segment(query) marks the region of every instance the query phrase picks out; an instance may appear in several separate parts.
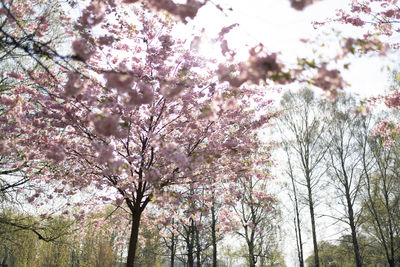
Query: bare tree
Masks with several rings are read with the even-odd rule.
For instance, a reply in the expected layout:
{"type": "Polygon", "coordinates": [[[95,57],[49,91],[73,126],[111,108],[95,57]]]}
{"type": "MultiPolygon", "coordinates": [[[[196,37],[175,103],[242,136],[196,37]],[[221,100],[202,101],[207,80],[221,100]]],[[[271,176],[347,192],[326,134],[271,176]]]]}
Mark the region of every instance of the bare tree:
{"type": "Polygon", "coordinates": [[[332,104],[329,114],[329,122],[331,126],[328,130],[330,136],[329,141],[326,145],[329,149],[329,159],[328,163],[329,167],[328,175],[331,179],[331,183],[334,187],[338,198],[343,209],[342,217],[337,219],[348,224],[350,228],[352,242],[356,266],[361,267],[362,261],[357,234],[359,224],[358,220],[360,212],[356,203],[359,199],[361,189],[365,172],[362,160],[361,154],[366,145],[366,141],[368,132],[368,119],[360,114],[351,111],[357,103],[354,99],[349,97],[344,96],[339,98],[336,102],[332,104]]]}
{"type": "Polygon", "coordinates": [[[314,93],[310,89],[304,88],[294,93],[289,91],[284,94],[281,101],[281,105],[283,109],[283,114],[280,118],[279,127],[287,157],[289,167],[287,173],[292,181],[293,191],[295,202],[296,231],[299,239],[299,258],[300,266],[304,266],[304,260],[302,254],[302,245],[298,203],[296,190],[296,186],[299,185],[306,187],[306,195],[305,197],[309,210],[314,253],[314,262],[316,267],[320,266],[319,262],[317,240],[317,234],[315,218],[315,201],[314,196],[316,187],[319,185],[319,182],[325,171],[323,163],[327,148],[321,145],[323,140],[325,131],[327,127],[324,123],[322,116],[323,103],[314,97],[314,93]]]}

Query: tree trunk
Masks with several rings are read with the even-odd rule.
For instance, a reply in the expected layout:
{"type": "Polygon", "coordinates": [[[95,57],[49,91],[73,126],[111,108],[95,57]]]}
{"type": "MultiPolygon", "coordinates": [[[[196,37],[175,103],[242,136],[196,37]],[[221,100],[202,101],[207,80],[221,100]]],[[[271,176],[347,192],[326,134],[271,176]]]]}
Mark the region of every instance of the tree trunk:
{"type": "Polygon", "coordinates": [[[189,230],[188,235],[186,240],[187,246],[187,250],[188,256],[187,254],[188,262],[188,267],[194,267],[194,259],[193,255],[194,241],[194,222],[191,218],[191,226],[189,226],[189,230]]]}
{"type": "MultiPolygon", "coordinates": [[[[390,245],[391,256],[389,253],[389,250],[387,242],[382,225],[381,224],[381,218],[376,209],[375,205],[375,201],[371,194],[371,190],[370,181],[369,175],[367,173],[366,178],[367,184],[368,200],[370,204],[371,205],[367,205],[368,208],[374,219],[376,224],[376,228],[380,236],[385,253],[386,258],[389,264],[389,267],[394,267],[394,258],[393,241],[391,240],[389,245],[390,245]]],[[[390,234],[391,226],[391,220],[389,215],[388,218],[389,226],[389,230],[390,234]]],[[[392,237],[391,233],[390,235],[390,239],[392,237]]],[[[391,211],[387,210],[389,214],[389,212],[391,211]]],[[[364,169],[366,169],[365,166],[364,169]]]]}
{"type": "Polygon", "coordinates": [[[248,254],[249,263],[249,267],[256,267],[256,262],[254,254],[254,245],[249,243],[248,242],[249,256],[248,254]]]}
{"type": "Polygon", "coordinates": [[[141,213],[140,207],[137,207],[132,214],[132,221],[130,238],[129,243],[128,252],[127,263],[126,267],[134,267],[135,257],[137,245],[139,230],[140,223],[141,213]]]}
{"type": "Polygon", "coordinates": [[[315,221],[314,209],[312,196],[311,185],[311,181],[310,177],[306,177],[307,182],[308,196],[309,207],[310,213],[311,223],[312,235],[313,239],[314,259],[315,267],[319,267],[320,266],[319,261],[318,248],[316,232],[315,221]]]}
{"type": "Polygon", "coordinates": [[[201,267],[201,249],[200,240],[199,231],[197,227],[194,228],[195,233],[196,243],[196,255],[197,267],[201,267]]]}
{"type": "Polygon", "coordinates": [[[392,222],[392,212],[390,208],[389,197],[390,193],[387,186],[385,176],[383,180],[385,203],[385,207],[387,211],[388,216],[387,216],[389,231],[389,235],[390,245],[389,243],[390,249],[390,257],[388,257],[388,262],[390,267],[394,267],[395,265],[394,254],[395,256],[394,247],[395,242],[394,239],[394,234],[392,222]]]}
{"type": "MultiPolygon", "coordinates": [[[[193,249],[193,248],[192,244],[188,244],[187,253],[188,251],[188,267],[194,267],[193,249]]],[[[187,242],[190,243],[190,242],[191,241],[187,242]]]]}
{"type": "Polygon", "coordinates": [[[214,203],[211,208],[212,224],[211,223],[212,238],[213,256],[212,261],[212,265],[213,267],[217,267],[217,249],[216,232],[216,223],[215,210],[214,203]]]}
{"type": "Polygon", "coordinates": [[[355,258],[356,266],[358,267],[362,267],[362,261],[361,256],[359,251],[359,247],[357,238],[355,222],[354,215],[353,207],[350,194],[350,189],[347,182],[347,177],[345,177],[345,191],[348,211],[350,228],[351,228],[351,232],[353,247],[355,258]]]}
{"type": "Polygon", "coordinates": [[[172,232],[171,239],[171,247],[170,262],[170,267],[174,267],[175,250],[175,236],[172,232]]]}
{"type": "Polygon", "coordinates": [[[8,254],[8,250],[6,246],[4,246],[5,252],[4,251],[4,255],[1,265],[1,267],[5,267],[9,266],[7,264],[8,254]]]}
{"type": "Polygon", "coordinates": [[[303,250],[301,238],[301,234],[300,229],[298,224],[297,226],[298,220],[297,222],[297,218],[294,218],[294,223],[295,229],[296,239],[298,254],[299,263],[300,267],[304,267],[303,254],[303,250]]]}
{"type": "Polygon", "coordinates": [[[298,251],[299,263],[300,267],[304,267],[303,245],[302,243],[301,228],[300,221],[298,204],[297,193],[295,185],[293,176],[291,174],[291,180],[293,189],[295,205],[295,221],[294,221],[296,233],[296,239],[298,239],[297,245],[298,251]]]}

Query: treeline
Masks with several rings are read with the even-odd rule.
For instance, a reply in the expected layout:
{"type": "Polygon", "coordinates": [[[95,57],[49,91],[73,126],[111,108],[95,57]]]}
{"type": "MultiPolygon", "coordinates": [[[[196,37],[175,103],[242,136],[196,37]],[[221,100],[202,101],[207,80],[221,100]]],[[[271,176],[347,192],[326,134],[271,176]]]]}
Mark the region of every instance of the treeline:
{"type": "Polygon", "coordinates": [[[288,181],[289,196],[292,201],[293,223],[297,246],[298,262],[300,266],[393,266],[400,266],[400,212],[399,208],[400,192],[400,178],[399,174],[400,158],[400,148],[398,137],[392,130],[392,124],[399,118],[396,111],[385,111],[377,104],[375,108],[371,108],[371,103],[365,103],[356,98],[346,95],[339,96],[335,102],[325,101],[315,97],[313,91],[305,88],[296,92],[287,92],[282,99],[283,114],[279,119],[279,128],[282,138],[282,150],[286,156],[284,174],[288,181]],[[305,234],[311,228],[313,247],[313,254],[307,258],[304,252],[305,234]],[[381,132],[382,124],[388,129],[388,135],[381,132]],[[335,241],[331,236],[339,236],[335,241]],[[329,241],[323,241],[329,236],[329,241]]]}
{"type": "Polygon", "coordinates": [[[89,230],[83,236],[72,220],[66,220],[62,216],[55,217],[50,220],[44,225],[40,225],[41,218],[15,212],[9,210],[3,211],[1,215],[2,221],[0,225],[0,238],[1,242],[0,253],[0,262],[2,267],[6,266],[11,267],[35,267],[44,266],[48,267],[77,266],[119,266],[117,262],[121,262],[120,247],[116,246],[115,235],[109,233],[104,230],[89,230]]]}
{"type": "MultiPolygon", "coordinates": [[[[39,225],[39,221],[44,222],[42,218],[6,210],[1,214],[2,220],[0,230],[0,267],[17,267],[79,267],[88,266],[111,267],[120,267],[125,266],[128,235],[122,240],[118,239],[116,231],[111,231],[113,222],[109,222],[97,230],[95,224],[91,222],[92,227],[83,231],[77,226],[74,220],[67,220],[61,216],[52,217],[46,224],[39,225]]],[[[211,229],[181,225],[174,229],[175,234],[165,235],[165,229],[160,229],[159,225],[148,222],[142,228],[139,246],[136,257],[137,266],[144,267],[179,266],[211,266],[213,253],[212,245],[211,229]],[[188,240],[193,237],[193,248],[186,248],[188,240]],[[188,249],[191,251],[192,255],[188,254],[188,249]],[[170,250],[173,243],[173,251],[170,250]]],[[[256,237],[257,243],[254,247],[257,266],[285,266],[276,231],[278,228],[273,224],[264,223],[260,237],[256,237]],[[269,234],[269,240],[259,239],[269,234]]],[[[221,267],[236,266],[250,266],[249,255],[247,244],[243,243],[239,246],[234,247],[240,243],[234,244],[228,244],[220,247],[220,253],[216,264],[221,267]]],[[[220,234],[217,241],[220,241],[228,236],[220,234]]],[[[267,216],[271,222],[276,222],[277,218],[267,216]]],[[[97,215],[97,219],[105,220],[97,215]]]]}

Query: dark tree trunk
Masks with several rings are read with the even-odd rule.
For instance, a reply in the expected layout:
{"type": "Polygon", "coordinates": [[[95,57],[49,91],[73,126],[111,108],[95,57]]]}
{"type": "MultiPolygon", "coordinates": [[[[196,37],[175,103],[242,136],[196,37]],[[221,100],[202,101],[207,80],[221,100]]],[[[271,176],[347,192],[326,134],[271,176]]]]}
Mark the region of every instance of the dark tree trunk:
{"type": "Polygon", "coordinates": [[[174,267],[175,251],[175,236],[172,232],[171,239],[171,247],[170,262],[170,267],[174,267]]]}
{"type": "Polygon", "coordinates": [[[150,196],[144,197],[144,191],[146,186],[139,182],[139,189],[137,193],[136,199],[133,201],[126,198],[126,202],[131,212],[132,218],[131,232],[130,237],[128,249],[128,254],[126,267],[135,267],[135,258],[138,240],[139,230],[141,215],[143,211],[151,199],[150,196]]]}
{"type": "Polygon", "coordinates": [[[201,267],[201,249],[200,240],[199,231],[197,227],[194,227],[196,242],[196,255],[197,267],[201,267]]]}
{"type": "Polygon", "coordinates": [[[301,234],[299,226],[296,224],[298,223],[297,218],[294,218],[294,222],[296,238],[297,247],[299,263],[300,267],[304,267],[303,254],[303,250],[301,238],[301,234]]]}
{"type": "Polygon", "coordinates": [[[194,241],[194,222],[191,218],[191,224],[189,227],[188,235],[186,239],[187,246],[187,250],[188,256],[187,254],[188,262],[188,267],[194,267],[194,259],[193,255],[194,241]]]}
{"type": "Polygon", "coordinates": [[[395,255],[394,248],[395,241],[394,240],[394,234],[392,222],[392,212],[390,208],[389,197],[390,193],[388,190],[388,188],[385,179],[383,179],[384,185],[384,186],[385,206],[387,211],[388,216],[387,216],[389,231],[389,239],[390,253],[390,257],[389,254],[387,258],[390,267],[395,267],[395,263],[394,256],[395,255]]]}
{"type": "Polygon", "coordinates": [[[248,257],[249,263],[249,267],[256,267],[256,262],[254,254],[254,245],[249,243],[248,244],[249,253],[248,257]]]}
{"type": "Polygon", "coordinates": [[[215,210],[214,203],[211,208],[212,223],[211,226],[212,236],[212,240],[213,254],[212,265],[213,267],[217,267],[217,249],[216,232],[216,223],[215,210]]]}
{"type": "Polygon", "coordinates": [[[188,257],[187,255],[188,259],[188,267],[194,267],[193,249],[193,248],[192,244],[188,244],[192,242],[189,241],[187,245],[188,246],[187,249],[188,257]]]}
{"type": "Polygon", "coordinates": [[[140,221],[141,215],[140,208],[135,210],[135,211],[132,215],[132,221],[130,238],[129,243],[128,252],[127,263],[126,267],[134,267],[135,257],[137,245],[139,231],[140,221]]]}
{"type": "Polygon", "coordinates": [[[349,186],[347,182],[348,180],[346,176],[345,179],[345,192],[347,204],[348,213],[349,217],[349,224],[350,224],[352,240],[354,253],[356,266],[358,267],[362,267],[362,261],[359,249],[358,241],[357,238],[355,221],[353,207],[352,200],[351,202],[350,190],[349,186]]]}
{"type": "Polygon", "coordinates": [[[314,259],[315,267],[319,267],[320,265],[319,261],[318,248],[316,232],[315,220],[314,207],[313,199],[312,198],[311,181],[310,177],[306,177],[307,182],[308,196],[308,200],[310,213],[311,225],[312,235],[313,239],[314,259]]]}
{"type": "Polygon", "coordinates": [[[304,263],[303,248],[301,230],[300,220],[298,204],[297,193],[294,181],[293,176],[291,178],[293,190],[295,205],[295,218],[294,222],[296,234],[299,263],[300,267],[304,267],[304,263]]]}

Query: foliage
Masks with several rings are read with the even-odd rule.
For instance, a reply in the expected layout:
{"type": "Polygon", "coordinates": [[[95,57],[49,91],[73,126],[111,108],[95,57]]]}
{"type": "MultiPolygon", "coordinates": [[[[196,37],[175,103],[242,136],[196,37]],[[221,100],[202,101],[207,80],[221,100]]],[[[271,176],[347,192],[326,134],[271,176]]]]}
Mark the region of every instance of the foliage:
{"type": "MultiPolygon", "coordinates": [[[[72,266],[112,266],[116,261],[116,256],[117,248],[113,242],[113,237],[105,232],[98,232],[88,231],[82,239],[75,238],[72,232],[77,230],[71,226],[71,221],[66,221],[61,217],[56,217],[51,220],[45,231],[53,231],[59,234],[57,239],[51,242],[39,239],[36,234],[29,229],[23,229],[19,226],[2,225],[0,239],[1,239],[0,258],[10,266],[20,267],[25,266],[47,266],[51,267],[72,266]]],[[[19,214],[10,212],[15,221],[17,217],[21,225],[30,225],[33,223],[39,223],[38,218],[31,216],[27,217],[19,214]]]]}
{"type": "MultiPolygon", "coordinates": [[[[340,266],[345,267],[355,266],[353,254],[353,249],[351,243],[351,236],[342,236],[337,244],[331,242],[325,241],[320,242],[319,244],[320,260],[321,266],[338,267],[340,266]]],[[[361,250],[363,261],[364,266],[385,266],[386,262],[385,258],[383,256],[378,249],[379,245],[377,243],[371,242],[372,240],[363,236],[360,239],[361,250]]],[[[310,255],[306,260],[307,266],[315,266],[313,263],[313,255],[310,255]]]]}

